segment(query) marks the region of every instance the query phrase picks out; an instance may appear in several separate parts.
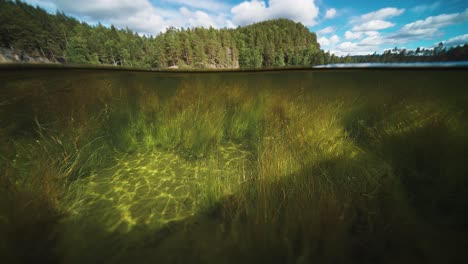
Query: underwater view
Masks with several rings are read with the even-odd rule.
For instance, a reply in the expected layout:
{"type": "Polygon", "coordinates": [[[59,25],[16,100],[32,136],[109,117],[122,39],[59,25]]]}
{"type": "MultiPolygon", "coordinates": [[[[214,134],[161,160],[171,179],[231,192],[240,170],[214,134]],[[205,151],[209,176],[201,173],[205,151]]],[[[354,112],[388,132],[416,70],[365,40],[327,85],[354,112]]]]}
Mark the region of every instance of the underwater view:
{"type": "Polygon", "coordinates": [[[165,72],[53,67],[4,67],[0,69],[0,252],[1,263],[462,263],[468,239],[468,97],[466,68],[306,69],[263,71],[203,72],[165,72]]]}

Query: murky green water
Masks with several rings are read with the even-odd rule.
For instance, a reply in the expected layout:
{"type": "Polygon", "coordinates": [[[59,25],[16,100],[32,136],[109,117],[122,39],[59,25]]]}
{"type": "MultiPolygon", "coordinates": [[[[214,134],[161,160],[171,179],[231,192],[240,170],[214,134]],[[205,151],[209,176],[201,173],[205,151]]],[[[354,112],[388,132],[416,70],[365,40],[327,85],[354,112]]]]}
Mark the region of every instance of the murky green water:
{"type": "MultiPolygon", "coordinates": [[[[168,73],[75,69],[15,69],[1,68],[0,73],[0,163],[6,196],[25,208],[23,197],[40,197],[38,206],[29,210],[2,209],[4,230],[14,228],[13,217],[30,218],[31,231],[19,232],[36,247],[56,248],[59,253],[51,253],[63,262],[95,261],[124,262],[139,253],[131,244],[141,245],[169,223],[183,223],[198,219],[230,197],[239,204],[257,204],[244,212],[227,211],[222,214],[239,220],[240,231],[244,223],[265,221],[281,231],[274,217],[281,214],[289,194],[305,187],[301,181],[312,173],[328,177],[312,186],[323,198],[308,201],[316,194],[305,193],[300,202],[289,206],[300,208],[318,201],[335,206],[339,217],[333,218],[330,207],[325,216],[342,221],[351,203],[356,203],[356,209],[351,209],[348,234],[363,224],[371,237],[379,237],[371,225],[379,223],[389,207],[376,214],[374,208],[382,208],[379,198],[404,211],[406,206],[425,226],[441,237],[452,232],[465,233],[467,216],[463,208],[468,204],[461,188],[468,183],[465,173],[468,169],[462,161],[467,153],[468,109],[467,71],[463,69],[437,69],[307,70],[262,72],[168,73]],[[57,223],[37,239],[34,230],[40,221],[57,223]],[[61,212],[57,219],[47,219],[44,208],[54,207],[61,212]],[[358,214],[363,214],[369,223],[360,224],[358,214]],[[42,237],[58,232],[53,241],[42,237]],[[102,253],[90,252],[97,247],[102,253]],[[362,203],[369,207],[362,212],[362,203]],[[342,173],[352,174],[340,179],[342,173]]],[[[226,224],[217,222],[212,228],[201,224],[174,245],[170,237],[182,237],[178,230],[167,235],[166,244],[154,245],[155,255],[150,254],[153,246],[141,246],[148,261],[158,259],[166,248],[180,247],[183,253],[191,247],[189,241],[203,233],[213,248],[240,238],[236,232],[223,236],[226,224]]],[[[285,222],[288,227],[307,221],[295,216],[285,222]]],[[[450,255],[458,260],[448,243],[438,256],[450,255]]],[[[422,243],[421,250],[428,253],[435,246],[422,243]]],[[[22,260],[29,261],[41,254],[34,251],[22,260]]],[[[21,242],[12,242],[3,248],[20,247],[21,242]]],[[[165,260],[190,261],[179,256],[165,260]]]]}

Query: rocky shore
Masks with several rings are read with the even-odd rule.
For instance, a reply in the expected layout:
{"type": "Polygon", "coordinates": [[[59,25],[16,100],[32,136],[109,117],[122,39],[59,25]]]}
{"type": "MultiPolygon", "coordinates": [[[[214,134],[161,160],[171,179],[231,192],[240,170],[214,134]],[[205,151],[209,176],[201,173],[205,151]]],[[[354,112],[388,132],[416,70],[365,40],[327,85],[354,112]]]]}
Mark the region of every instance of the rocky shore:
{"type": "Polygon", "coordinates": [[[64,59],[60,58],[53,60],[43,56],[36,56],[32,54],[25,53],[24,51],[20,51],[6,48],[0,47],[0,63],[33,63],[48,64],[65,63],[64,59]]]}

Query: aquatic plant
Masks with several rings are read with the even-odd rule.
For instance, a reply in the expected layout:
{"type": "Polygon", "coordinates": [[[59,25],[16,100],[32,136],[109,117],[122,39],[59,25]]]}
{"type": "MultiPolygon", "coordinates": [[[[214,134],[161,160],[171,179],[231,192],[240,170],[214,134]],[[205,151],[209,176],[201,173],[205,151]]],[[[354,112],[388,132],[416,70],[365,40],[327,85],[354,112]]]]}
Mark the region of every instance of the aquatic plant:
{"type": "Polygon", "coordinates": [[[467,218],[464,208],[468,205],[464,190],[468,183],[465,176],[468,169],[464,161],[468,143],[465,104],[456,103],[467,96],[456,91],[460,76],[432,79],[422,73],[414,74],[405,85],[384,74],[367,76],[374,87],[345,72],[338,78],[312,73],[282,73],[282,77],[265,74],[250,80],[226,74],[216,77],[189,75],[161,84],[145,77],[131,85],[126,75],[117,80],[87,73],[85,82],[74,82],[71,74],[69,83],[43,88],[49,81],[39,79],[35,84],[17,81],[1,91],[2,98],[15,98],[0,106],[1,169],[0,234],[9,239],[0,246],[10,262],[40,258],[48,261],[77,262],[87,261],[126,262],[141,258],[145,261],[210,263],[309,262],[365,263],[382,262],[437,262],[460,260],[451,236],[463,242],[467,218]],[[12,237],[9,230],[23,230],[18,237],[12,237]],[[372,82],[377,76],[386,80],[372,82]]]}

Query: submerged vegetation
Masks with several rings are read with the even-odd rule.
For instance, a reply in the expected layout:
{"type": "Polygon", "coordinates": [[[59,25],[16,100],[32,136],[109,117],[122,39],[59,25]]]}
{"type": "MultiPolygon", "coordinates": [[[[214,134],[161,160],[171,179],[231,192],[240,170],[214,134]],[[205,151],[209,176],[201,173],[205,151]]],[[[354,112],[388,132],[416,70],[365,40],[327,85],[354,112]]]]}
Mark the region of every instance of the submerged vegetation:
{"type": "Polygon", "coordinates": [[[459,88],[465,79],[463,70],[438,72],[406,71],[389,73],[385,71],[357,72],[352,71],[194,74],[167,74],[70,70],[58,73],[45,71],[38,72],[3,72],[0,93],[0,143],[0,254],[4,263],[46,262],[50,263],[121,262],[259,263],[461,263],[461,246],[467,244],[468,200],[465,190],[468,186],[466,157],[468,153],[467,93],[459,88]]]}

